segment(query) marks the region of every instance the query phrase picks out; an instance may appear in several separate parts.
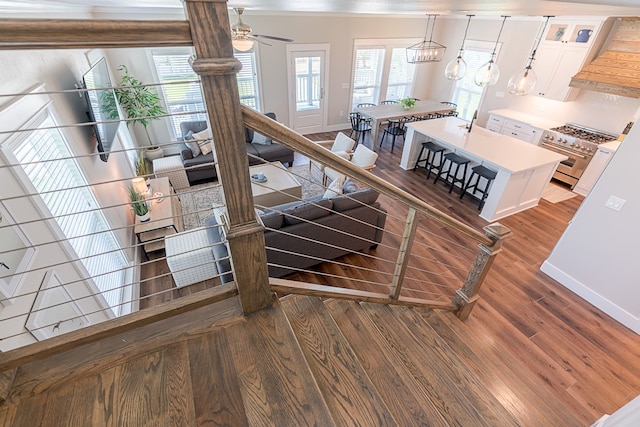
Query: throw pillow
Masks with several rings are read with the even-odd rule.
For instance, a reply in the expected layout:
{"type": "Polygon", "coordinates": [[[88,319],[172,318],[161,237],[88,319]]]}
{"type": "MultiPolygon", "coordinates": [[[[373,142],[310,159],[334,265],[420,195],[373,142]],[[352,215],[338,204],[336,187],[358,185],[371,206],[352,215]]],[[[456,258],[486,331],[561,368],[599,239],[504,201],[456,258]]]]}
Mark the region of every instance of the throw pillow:
{"type": "Polygon", "coordinates": [[[266,145],[271,145],[272,141],[271,139],[263,135],[256,132],[254,132],[254,135],[252,141],[253,144],[266,145]]]}
{"type": "Polygon", "coordinates": [[[192,153],[192,156],[195,157],[201,154],[201,151],[197,141],[192,138],[189,140],[185,140],[185,144],[189,149],[192,153]]]}
{"type": "Polygon", "coordinates": [[[203,155],[206,155],[212,152],[211,140],[197,140],[197,144],[199,148],[199,149],[203,155]]]}
{"type": "Polygon", "coordinates": [[[187,141],[195,138],[193,136],[193,131],[191,130],[189,130],[182,140],[187,141]]]}
{"type": "Polygon", "coordinates": [[[324,199],[331,199],[337,197],[342,194],[343,190],[342,188],[344,181],[344,176],[341,175],[332,181],[326,190],[323,196],[324,199]]]}
{"type": "Polygon", "coordinates": [[[212,135],[210,130],[211,129],[207,128],[206,129],[200,132],[194,133],[192,133],[193,138],[196,139],[212,139],[212,135]]]}

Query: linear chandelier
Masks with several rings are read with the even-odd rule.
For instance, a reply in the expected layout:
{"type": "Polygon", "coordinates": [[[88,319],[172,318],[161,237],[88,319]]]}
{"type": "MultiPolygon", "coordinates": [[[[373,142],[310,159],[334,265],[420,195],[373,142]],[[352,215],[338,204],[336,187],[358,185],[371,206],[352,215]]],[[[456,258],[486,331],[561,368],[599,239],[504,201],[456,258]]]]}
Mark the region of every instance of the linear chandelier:
{"type": "Polygon", "coordinates": [[[509,93],[520,96],[529,94],[535,86],[537,82],[537,77],[532,67],[535,57],[543,35],[549,21],[552,16],[544,16],[546,19],[538,36],[536,41],[534,43],[534,47],[528,60],[528,62],[524,69],[512,76],[509,81],[507,86],[509,93]]]}
{"type": "Polygon", "coordinates": [[[435,27],[436,15],[428,15],[428,20],[423,41],[406,48],[407,60],[410,63],[416,63],[437,62],[441,60],[446,50],[446,46],[433,41],[433,32],[435,27]],[[431,28],[430,38],[427,42],[427,35],[429,31],[430,22],[432,16],[433,16],[433,24],[431,28]]]}

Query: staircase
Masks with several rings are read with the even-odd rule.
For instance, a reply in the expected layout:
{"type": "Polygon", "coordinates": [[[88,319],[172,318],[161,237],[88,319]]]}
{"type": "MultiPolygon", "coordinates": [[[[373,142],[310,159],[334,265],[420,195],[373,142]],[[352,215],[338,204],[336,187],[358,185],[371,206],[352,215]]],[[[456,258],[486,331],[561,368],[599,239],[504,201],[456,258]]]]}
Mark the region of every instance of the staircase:
{"type": "Polygon", "coordinates": [[[272,307],[244,317],[227,304],[226,310],[233,315],[221,321],[214,315],[205,316],[203,311],[170,320],[172,325],[146,325],[131,336],[100,342],[18,369],[10,397],[0,408],[0,426],[160,425],[299,426],[309,425],[420,426],[571,426],[584,425],[547,390],[542,379],[523,376],[523,365],[481,336],[474,336],[452,313],[379,304],[290,295],[275,301],[272,307]],[[140,345],[129,342],[135,336],[140,345]]]}

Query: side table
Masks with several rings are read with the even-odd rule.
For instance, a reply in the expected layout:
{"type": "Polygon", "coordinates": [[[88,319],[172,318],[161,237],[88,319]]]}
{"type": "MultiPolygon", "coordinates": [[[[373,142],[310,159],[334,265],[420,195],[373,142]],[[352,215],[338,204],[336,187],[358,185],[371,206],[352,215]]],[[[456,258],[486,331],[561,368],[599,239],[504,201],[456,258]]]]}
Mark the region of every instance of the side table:
{"type": "Polygon", "coordinates": [[[134,232],[140,244],[141,242],[146,253],[166,248],[165,247],[164,237],[178,232],[180,207],[177,197],[172,196],[172,190],[167,177],[163,177],[149,180],[153,192],[161,192],[165,197],[163,201],[151,200],[150,216],[150,220],[145,222],[140,222],[136,215],[135,219],[134,232]]]}
{"type": "Polygon", "coordinates": [[[153,160],[153,168],[156,178],[167,177],[174,189],[178,190],[181,189],[189,188],[189,181],[180,156],[169,156],[156,159],[153,160]]]}

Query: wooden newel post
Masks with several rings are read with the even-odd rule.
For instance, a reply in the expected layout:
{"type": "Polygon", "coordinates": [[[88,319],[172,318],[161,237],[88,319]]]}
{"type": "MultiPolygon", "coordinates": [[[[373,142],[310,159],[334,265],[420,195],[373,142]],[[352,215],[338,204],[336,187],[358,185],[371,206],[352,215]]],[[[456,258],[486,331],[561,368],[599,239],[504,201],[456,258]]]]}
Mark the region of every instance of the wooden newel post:
{"type": "Polygon", "coordinates": [[[486,232],[486,236],[493,242],[489,246],[482,244],[478,245],[479,250],[474,260],[473,264],[463,285],[456,293],[453,299],[453,303],[458,307],[456,314],[463,321],[467,319],[471,312],[479,297],[478,293],[487,274],[491,267],[496,255],[501,251],[501,247],[504,239],[511,235],[511,230],[498,223],[495,223],[483,228],[486,232]]]}
{"type": "Polygon", "coordinates": [[[218,169],[218,178],[223,185],[228,219],[228,231],[226,235],[229,245],[229,250],[242,307],[245,313],[250,313],[271,305],[271,300],[263,228],[262,224],[257,220],[253,202],[239,95],[237,83],[237,73],[241,68],[241,64],[233,55],[227,4],[226,0],[184,0],[196,55],[190,61],[193,69],[201,78],[204,98],[208,111],[208,116],[214,142],[214,151],[218,169]]]}

